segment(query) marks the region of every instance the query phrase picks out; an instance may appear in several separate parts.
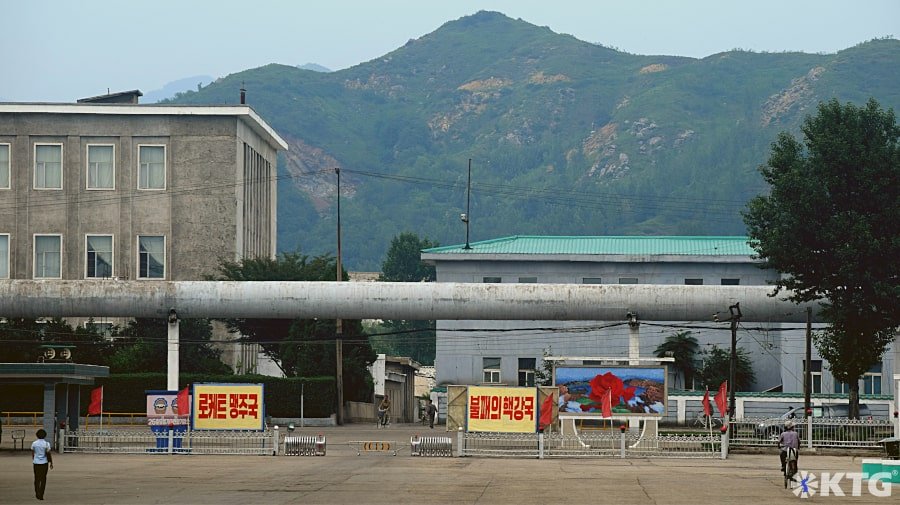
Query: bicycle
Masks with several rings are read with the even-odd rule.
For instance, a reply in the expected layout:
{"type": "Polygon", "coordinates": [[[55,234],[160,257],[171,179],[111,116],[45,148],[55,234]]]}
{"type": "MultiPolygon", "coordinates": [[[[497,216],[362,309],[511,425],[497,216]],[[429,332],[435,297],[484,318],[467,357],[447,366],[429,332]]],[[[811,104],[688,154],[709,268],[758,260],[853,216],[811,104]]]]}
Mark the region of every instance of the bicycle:
{"type": "Polygon", "coordinates": [[[703,411],[699,411],[694,422],[694,426],[698,426],[704,429],[717,428],[722,426],[722,420],[718,418],[711,416],[706,416],[703,411]]]}
{"type": "Polygon", "coordinates": [[[786,451],[784,477],[784,485],[785,489],[789,488],[793,489],[795,481],[794,476],[798,473],[797,465],[798,453],[797,449],[788,447],[786,451]]]}

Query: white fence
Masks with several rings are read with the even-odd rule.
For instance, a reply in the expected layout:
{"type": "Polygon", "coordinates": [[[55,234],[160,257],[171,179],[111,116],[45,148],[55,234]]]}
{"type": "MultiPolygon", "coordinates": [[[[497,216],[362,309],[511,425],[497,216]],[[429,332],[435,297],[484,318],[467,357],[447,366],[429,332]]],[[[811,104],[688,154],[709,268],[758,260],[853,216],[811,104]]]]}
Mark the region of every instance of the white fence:
{"type": "Polygon", "coordinates": [[[626,431],[618,433],[610,432],[587,433],[576,435],[546,434],[473,433],[460,432],[458,443],[458,455],[465,456],[529,457],[535,458],[556,457],[595,457],[643,458],[652,457],[675,458],[722,458],[721,435],[665,435],[649,437],[626,431]]]}
{"type": "Polygon", "coordinates": [[[60,431],[61,453],[109,453],[132,454],[216,454],[239,455],[271,455],[276,453],[278,433],[274,430],[258,431],[203,431],[177,432],[170,430],[165,432],[157,433],[146,430],[84,430],[70,432],[60,431]]]}
{"type": "MultiPolygon", "coordinates": [[[[894,426],[890,419],[870,419],[852,420],[844,418],[808,418],[795,421],[795,429],[801,437],[801,446],[809,448],[818,447],[875,448],[881,448],[880,440],[893,436],[894,426]]],[[[775,446],[784,427],[784,420],[768,418],[745,418],[733,420],[730,424],[730,436],[729,445],[734,446],[775,446]]]]}

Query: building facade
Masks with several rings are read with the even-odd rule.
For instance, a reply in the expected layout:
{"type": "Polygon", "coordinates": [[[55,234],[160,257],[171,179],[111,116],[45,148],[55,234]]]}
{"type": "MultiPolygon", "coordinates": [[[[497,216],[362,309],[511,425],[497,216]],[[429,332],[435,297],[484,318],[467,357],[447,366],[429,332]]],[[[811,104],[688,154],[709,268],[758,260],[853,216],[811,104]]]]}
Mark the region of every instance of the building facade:
{"type": "Polygon", "coordinates": [[[71,280],[133,279],[138,280],[201,280],[214,273],[220,262],[248,257],[274,257],[276,253],[276,167],[278,150],[287,150],[287,143],[248,106],[180,106],[136,104],[139,90],[86,99],[72,104],[0,103],[0,279],[71,280]]]}
{"type": "MultiPolygon", "coordinates": [[[[516,236],[471,243],[471,250],[458,245],[423,250],[421,259],[436,266],[437,282],[712,285],[766,285],[778,279],[779,273],[761,268],[745,237],[572,237],[516,236]]],[[[437,384],[489,384],[530,385],[543,370],[544,355],[604,358],[599,361],[628,363],[630,329],[624,309],[621,321],[437,321],[436,364],[437,384]]],[[[802,392],[805,355],[805,325],[775,323],[742,325],[738,330],[738,346],[749,354],[756,378],[752,391],[802,392]]],[[[728,323],[711,320],[705,321],[639,322],[640,358],[655,358],[655,350],[668,336],[688,330],[700,343],[699,361],[711,347],[730,350],[731,333],[728,323]]],[[[891,394],[892,353],[888,352],[882,362],[861,383],[861,394],[891,394]]],[[[847,392],[849,387],[833,379],[814,347],[812,357],[813,391],[822,393],[847,392]]],[[[670,368],[669,388],[692,389],[670,368]]]]}

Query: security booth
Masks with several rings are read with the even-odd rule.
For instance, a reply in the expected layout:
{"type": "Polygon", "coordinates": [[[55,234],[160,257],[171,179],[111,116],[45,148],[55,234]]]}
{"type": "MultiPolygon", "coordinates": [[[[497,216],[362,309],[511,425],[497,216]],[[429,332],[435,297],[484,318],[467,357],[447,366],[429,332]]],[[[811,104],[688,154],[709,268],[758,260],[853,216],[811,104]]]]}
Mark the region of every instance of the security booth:
{"type": "Polygon", "coordinates": [[[109,368],[105,366],[82,364],[71,362],[71,350],[66,346],[53,347],[49,345],[43,352],[44,361],[36,363],[0,363],[0,383],[9,384],[43,385],[43,418],[42,425],[48,434],[49,440],[55,440],[58,427],[64,422],[67,430],[77,430],[79,426],[80,404],[80,391],[82,386],[93,386],[96,378],[109,377],[109,368]],[[56,359],[61,355],[65,355],[64,361],[56,359]]]}

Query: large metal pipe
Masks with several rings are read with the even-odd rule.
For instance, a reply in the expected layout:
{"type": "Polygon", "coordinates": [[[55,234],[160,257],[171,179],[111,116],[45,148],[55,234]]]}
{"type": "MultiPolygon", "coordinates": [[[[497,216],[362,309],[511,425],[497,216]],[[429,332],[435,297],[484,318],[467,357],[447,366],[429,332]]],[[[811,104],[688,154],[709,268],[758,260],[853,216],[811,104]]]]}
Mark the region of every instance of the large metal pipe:
{"type": "Polygon", "coordinates": [[[813,322],[821,322],[818,303],[795,304],[784,300],[786,293],[772,298],[772,286],[596,285],[550,284],[412,283],[153,281],[68,281],[0,280],[0,317],[167,317],[171,309],[177,310],[178,318],[286,318],[448,320],[624,320],[628,312],[634,312],[641,321],[710,321],[717,312],[727,319],[729,306],[740,301],[744,322],[806,322],[806,306],[812,307],[813,322]]]}

